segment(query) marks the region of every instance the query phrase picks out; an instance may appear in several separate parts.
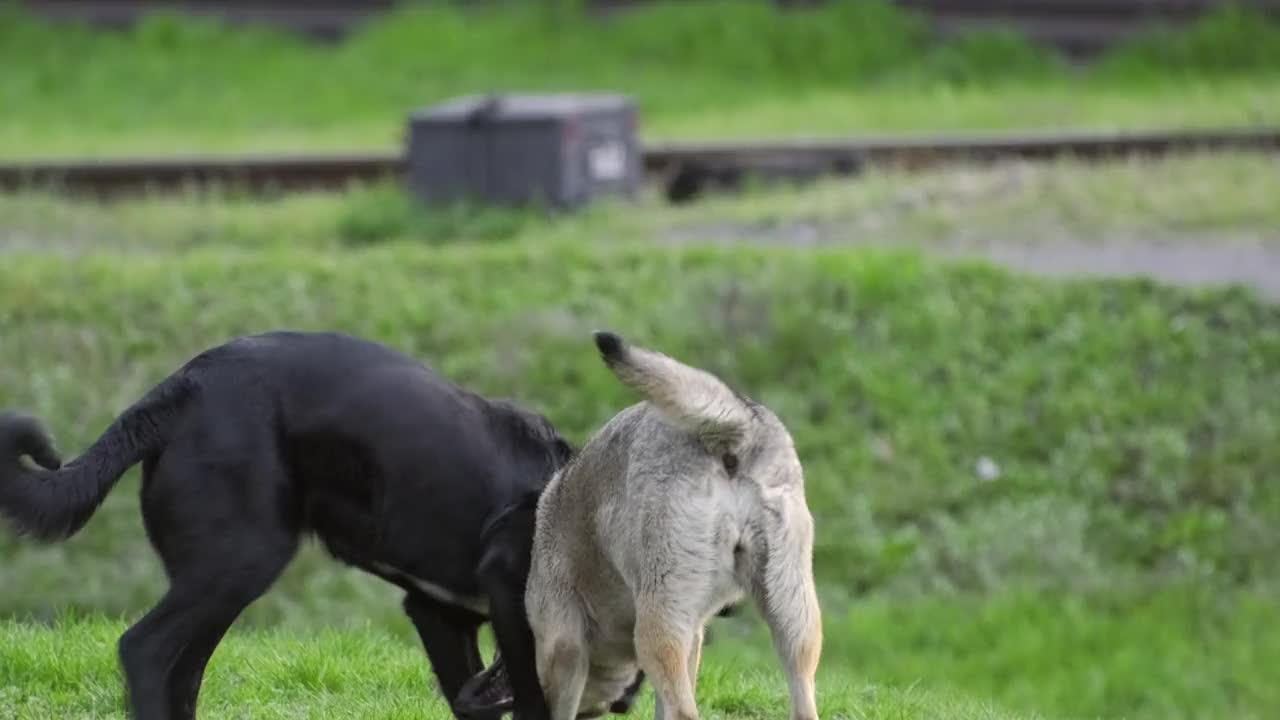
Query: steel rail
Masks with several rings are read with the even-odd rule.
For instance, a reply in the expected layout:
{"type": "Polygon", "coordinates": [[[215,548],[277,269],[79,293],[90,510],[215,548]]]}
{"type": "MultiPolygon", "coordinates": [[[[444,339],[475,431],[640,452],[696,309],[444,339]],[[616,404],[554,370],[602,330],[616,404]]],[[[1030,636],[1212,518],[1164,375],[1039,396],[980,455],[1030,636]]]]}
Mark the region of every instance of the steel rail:
{"type": "MultiPolygon", "coordinates": [[[[645,172],[665,182],[673,201],[697,194],[706,185],[735,185],[748,176],[799,178],[854,173],[868,166],[885,166],[914,171],[949,163],[982,163],[1009,160],[1043,160],[1064,157],[1092,160],[1123,156],[1155,155],[1194,150],[1280,151],[1280,128],[1199,130],[1168,132],[1090,132],[995,134],[912,137],[877,137],[648,144],[641,149],[645,172]]],[[[263,155],[34,161],[0,163],[0,189],[39,188],[100,196],[143,191],[164,191],[218,185],[268,192],[339,187],[386,178],[403,179],[407,160],[398,152],[301,155],[263,155]]]]}

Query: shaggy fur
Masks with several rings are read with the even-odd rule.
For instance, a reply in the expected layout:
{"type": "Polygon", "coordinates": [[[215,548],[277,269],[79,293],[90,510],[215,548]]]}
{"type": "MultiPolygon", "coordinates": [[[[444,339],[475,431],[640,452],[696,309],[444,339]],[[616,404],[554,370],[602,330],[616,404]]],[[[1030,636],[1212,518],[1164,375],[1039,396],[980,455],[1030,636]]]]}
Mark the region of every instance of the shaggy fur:
{"type": "Polygon", "coordinates": [[[404,608],[417,629],[443,693],[452,701],[465,681],[482,669],[476,633],[490,619],[513,686],[516,717],[545,718],[547,709],[538,685],[531,633],[523,606],[523,583],[533,524],[485,537],[482,531],[501,511],[535,495],[574,452],[546,419],[506,402],[488,400],[454,385],[406,356],[378,344],[337,334],[274,333],[237,339],[199,354],[123,412],[81,456],[63,466],[50,438],[35,419],[11,414],[0,416],[0,511],[18,532],[43,543],[68,539],[85,525],[126,469],[142,463],[142,513],[146,531],[168,574],[171,587],[157,605],[123,635],[118,646],[132,711],[139,720],[192,719],[205,665],[229,626],[284,571],[304,535],[317,535],[333,556],[405,589],[404,608]]]}
{"type": "MultiPolygon", "coordinates": [[[[519,611],[523,612],[523,601],[530,564],[539,491],[529,491],[518,501],[498,514],[484,529],[481,540],[491,551],[479,568],[480,576],[494,587],[503,589],[503,597],[521,600],[519,611]]],[[[455,711],[471,716],[487,716],[513,709],[513,686],[528,683],[514,689],[524,695],[541,694],[542,690],[535,673],[525,677],[513,677],[500,656],[489,668],[474,676],[462,687],[454,701],[455,711]]],[[[628,714],[644,681],[643,672],[637,672],[633,681],[610,706],[610,713],[628,714]]],[[[515,637],[521,646],[512,645],[512,651],[531,661],[535,657],[533,637],[526,624],[515,637]]]]}
{"type": "Polygon", "coordinates": [[[537,670],[554,720],[601,715],[641,668],[659,699],[659,720],[692,720],[698,716],[694,693],[705,625],[718,610],[749,594],[767,621],[788,680],[793,720],[816,720],[815,678],[822,642],[821,617],[812,574],[813,521],[805,503],[802,467],[785,426],[770,410],[735,393],[713,375],[652,351],[628,346],[620,337],[603,331],[594,337],[606,365],[645,400],[617,414],[548,485],[538,501],[531,571],[527,582],[526,603],[537,650],[537,670]]]}

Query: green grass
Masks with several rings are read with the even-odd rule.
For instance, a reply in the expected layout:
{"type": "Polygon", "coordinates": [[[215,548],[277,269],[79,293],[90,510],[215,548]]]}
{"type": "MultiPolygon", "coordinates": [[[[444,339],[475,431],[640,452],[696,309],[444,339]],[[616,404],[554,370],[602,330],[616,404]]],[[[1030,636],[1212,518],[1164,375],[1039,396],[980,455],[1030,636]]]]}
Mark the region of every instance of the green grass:
{"type": "MultiPolygon", "coordinates": [[[[1280,659],[1280,643],[1270,596],[1257,592],[1216,597],[1204,590],[1186,589],[1149,596],[1088,598],[1011,593],[987,599],[864,600],[846,611],[827,609],[825,654],[817,681],[822,718],[874,719],[945,718],[996,720],[1039,717],[1182,718],[1219,717],[1263,720],[1280,708],[1280,693],[1269,672],[1280,659]]],[[[406,620],[381,624],[357,622],[347,629],[319,628],[306,632],[258,628],[236,628],[213,656],[201,698],[202,717],[446,718],[424,656],[406,620]]],[[[0,623],[0,718],[123,718],[114,644],[127,622],[63,615],[50,625],[19,622],[0,623]]],[[[758,625],[745,620],[717,623],[700,674],[698,704],[707,718],[785,717],[787,699],[783,675],[758,625]]],[[[652,716],[652,689],[646,689],[632,715],[652,716]]]]}
{"type": "Polygon", "coordinates": [[[314,45],[278,31],[230,29],[209,21],[158,14],[125,34],[41,23],[11,6],[0,10],[0,157],[103,155],[143,152],[270,151],[399,147],[407,112],[453,95],[494,90],[619,90],[638,98],[647,139],[1042,127],[1183,127],[1274,124],[1280,120],[1280,25],[1243,11],[1220,10],[1188,30],[1140,38],[1122,46],[1084,73],[1068,68],[1050,52],[1006,33],[984,33],[941,44],[930,42],[925,21],[881,2],[845,0],[822,10],[782,14],[769,3],[723,0],[694,3],[660,3],[605,21],[547,11],[532,3],[471,12],[437,6],[410,7],[376,21],[336,47],[314,45]]]}
{"type": "MultiPolygon", "coordinates": [[[[451,717],[435,692],[423,652],[409,639],[369,626],[358,632],[323,631],[306,636],[269,631],[231,634],[215,654],[201,694],[201,716],[254,719],[327,718],[445,719],[451,717]]],[[[69,620],[52,627],[21,624],[0,625],[0,718],[18,720],[123,718],[121,692],[114,659],[114,643],[124,624],[99,620],[69,620]]],[[[821,716],[857,720],[903,720],[945,717],[961,720],[1016,720],[1033,716],[1017,714],[952,693],[912,689],[891,689],[858,682],[833,671],[819,674],[821,716]]],[[[787,697],[781,672],[764,657],[732,655],[713,645],[709,648],[699,680],[699,705],[706,719],[750,719],[785,716],[787,697]]],[[[653,716],[652,691],[646,689],[631,716],[653,716]]]]}

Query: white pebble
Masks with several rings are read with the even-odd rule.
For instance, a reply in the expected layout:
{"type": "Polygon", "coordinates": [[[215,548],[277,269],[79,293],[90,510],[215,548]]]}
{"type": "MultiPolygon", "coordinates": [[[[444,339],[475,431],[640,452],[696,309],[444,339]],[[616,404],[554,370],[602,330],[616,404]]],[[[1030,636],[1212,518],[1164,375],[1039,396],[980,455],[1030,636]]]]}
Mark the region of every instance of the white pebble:
{"type": "Polygon", "coordinates": [[[992,481],[999,477],[1001,470],[995,461],[988,457],[984,456],[977,459],[975,470],[979,478],[984,481],[992,481]]]}

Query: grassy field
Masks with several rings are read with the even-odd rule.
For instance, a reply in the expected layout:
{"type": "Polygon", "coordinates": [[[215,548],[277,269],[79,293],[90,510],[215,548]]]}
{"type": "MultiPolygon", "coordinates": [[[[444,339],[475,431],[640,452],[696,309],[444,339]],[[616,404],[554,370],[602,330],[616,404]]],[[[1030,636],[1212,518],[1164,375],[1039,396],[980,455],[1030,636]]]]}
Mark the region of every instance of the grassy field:
{"type": "MultiPolygon", "coordinates": [[[[1274,596],[1265,592],[1223,593],[1181,586],[1157,593],[1069,596],[1014,591],[993,597],[874,598],[844,609],[826,610],[827,645],[818,677],[819,711],[833,719],[1029,719],[1035,717],[1144,717],[1176,720],[1215,716],[1259,720],[1274,716],[1280,697],[1270,671],[1280,659],[1280,633],[1274,632],[1274,596]]],[[[407,622],[357,620],[346,626],[234,629],[212,660],[201,700],[202,715],[212,717],[444,717],[424,656],[407,622]]],[[[50,717],[123,717],[114,643],[127,625],[123,620],[63,614],[52,624],[0,623],[0,718],[40,720],[50,717]]],[[[708,719],[757,719],[786,716],[786,684],[759,625],[747,620],[716,624],[700,676],[699,703],[708,719]]],[[[653,692],[646,689],[632,715],[652,717],[653,692]]]]}
{"type": "MultiPolygon", "coordinates": [[[[376,626],[353,632],[321,631],[309,636],[267,631],[233,634],[215,656],[202,693],[201,716],[256,720],[304,718],[367,718],[371,720],[444,720],[451,717],[429,684],[424,656],[409,640],[391,635],[376,626]]],[[[26,625],[0,626],[0,718],[18,720],[124,718],[121,695],[112,658],[115,637],[124,627],[119,622],[69,620],[55,629],[26,625]]],[[[1020,720],[1036,716],[1015,713],[956,694],[912,688],[896,689],[856,681],[835,670],[826,670],[818,677],[822,690],[819,707],[823,717],[856,720],[908,720],[944,717],[960,720],[1020,720]]],[[[728,653],[714,646],[708,649],[699,683],[700,709],[707,720],[779,717],[787,713],[785,685],[778,670],[763,657],[728,653]]],[[[635,717],[653,717],[652,693],[646,691],[631,713],[635,717]]]]}
{"type": "MultiPolygon", "coordinates": [[[[1277,490],[1256,473],[1280,461],[1273,438],[1279,418],[1280,311],[1240,291],[1180,292],[1142,282],[1042,284],[973,265],[937,266],[912,255],[823,250],[604,247],[547,244],[424,250],[401,246],[343,256],[276,251],[119,257],[9,254],[0,275],[7,331],[0,369],[5,405],[24,407],[50,418],[65,443],[76,448],[131,399],[190,354],[230,336],[276,327],[336,328],[389,341],[485,393],[509,394],[544,410],[577,441],[630,399],[583,347],[590,327],[610,326],[716,368],[788,417],[811,476],[809,492],[825,531],[819,535],[818,563],[833,586],[987,591],[1025,582],[1067,591],[1172,574],[1246,584],[1275,570],[1277,537],[1266,530],[1277,509],[1277,490]],[[984,482],[973,468],[985,456],[1004,469],[999,482],[984,482]],[[510,278],[501,288],[478,280],[486,276],[510,278]]],[[[65,548],[21,554],[4,567],[5,585],[32,590],[4,600],[14,609],[37,609],[74,577],[76,603],[123,610],[155,590],[151,558],[137,553],[135,504],[125,490],[92,532],[65,548]],[[93,557],[117,559],[95,573],[88,565],[93,557]],[[140,580],[121,589],[122,572],[140,580]]],[[[296,602],[316,600],[300,590],[296,602]]]]}
{"type": "MultiPolygon", "coordinates": [[[[827,643],[818,682],[821,717],[840,719],[967,718],[997,720],[1020,718],[1183,718],[1227,717],[1256,720],[1273,717],[1280,700],[1271,672],[1280,657],[1280,636],[1274,628],[1274,596],[1265,592],[1225,593],[1185,587],[1151,594],[1066,596],[1015,591],[987,597],[877,598],[826,612],[827,643]]],[[[447,718],[432,685],[426,660],[407,621],[355,622],[343,628],[314,624],[308,628],[235,628],[212,659],[200,706],[205,717],[272,718],[447,718]]],[[[115,642],[128,623],[120,620],[62,614],[52,624],[17,622],[0,623],[0,719],[122,717],[120,680],[115,662],[115,642]]],[[[786,716],[786,684],[759,626],[743,621],[717,625],[700,676],[699,701],[705,717],[747,720],[786,716]]],[[[652,717],[652,690],[645,690],[633,716],[652,717]]]]}
{"type": "MultiPolygon", "coordinates": [[[[928,718],[1004,720],[1063,717],[1270,718],[1280,698],[1269,672],[1280,659],[1270,598],[1260,594],[1222,598],[1191,592],[1120,601],[1091,601],[1010,594],[1002,598],[864,602],[847,616],[828,617],[829,648],[818,680],[821,717],[854,720],[928,718]],[[1003,697],[1003,703],[977,698],[1003,697]]],[[[321,628],[305,633],[276,629],[235,630],[214,656],[202,696],[203,716],[250,718],[447,718],[432,686],[424,656],[406,623],[399,625],[358,624],[344,630],[321,628]]],[[[60,617],[56,626],[11,622],[0,626],[0,719],[124,717],[113,645],[126,624],[114,619],[60,617]]],[[[698,689],[704,718],[749,719],[785,716],[786,692],[780,670],[753,628],[726,626],[708,647],[698,689]]],[[[652,692],[646,689],[632,715],[652,717],[652,692]]]]}
{"type": "MultiPolygon", "coordinates": [[[[1274,160],[1241,155],[1176,158],[1152,164],[957,169],[913,179],[891,174],[680,208],[612,206],[560,221],[529,213],[421,212],[388,187],[253,202],[237,196],[151,198],[106,207],[28,194],[0,199],[0,405],[45,416],[68,453],[81,448],[142,391],[198,350],[236,335],[281,327],[339,329],[389,342],[483,393],[512,396],[544,412],[578,442],[633,398],[598,365],[588,331],[604,325],[717,371],[781,413],[796,436],[819,529],[817,565],[826,612],[825,718],[991,717],[1265,718],[1280,710],[1271,670],[1280,657],[1273,601],[1280,554],[1280,494],[1268,476],[1280,463],[1280,309],[1241,289],[1190,291],[1139,280],[1044,281],[975,263],[942,264],[915,249],[968,228],[1011,237],[1050,227],[1073,237],[1190,237],[1224,244],[1275,233],[1274,160]],[[720,241],[789,225],[829,228],[828,243],[720,241]]],[[[430,705],[426,668],[392,589],[335,565],[309,546],[279,585],[247,613],[229,645],[215,656],[206,713],[258,717],[407,717],[430,705]]],[[[35,547],[0,538],[0,717],[100,717],[118,706],[113,637],[163,589],[160,570],[143,540],[132,474],[79,537],[61,547],[35,547]]],[[[771,718],[781,711],[785,689],[751,616],[719,625],[703,698],[710,717],[771,718]]]]}
{"type": "Polygon", "coordinates": [[[844,0],[812,12],[782,13],[766,2],[659,3],[605,22],[525,3],[471,14],[445,7],[411,7],[376,21],[336,47],[314,45],[276,31],[234,31],[212,22],[158,15],[125,34],[43,23],[0,1],[0,108],[21,110],[0,113],[0,158],[207,151],[281,151],[398,147],[407,112],[453,95],[494,90],[613,90],[631,93],[641,105],[643,134],[649,139],[1057,127],[1126,128],[1266,125],[1280,123],[1280,25],[1241,11],[1223,10],[1185,31],[1145,36],[1116,49],[1086,71],[1068,68],[1053,54],[1006,33],[984,33],[941,44],[930,42],[925,21],[876,0],[844,0]]]}

